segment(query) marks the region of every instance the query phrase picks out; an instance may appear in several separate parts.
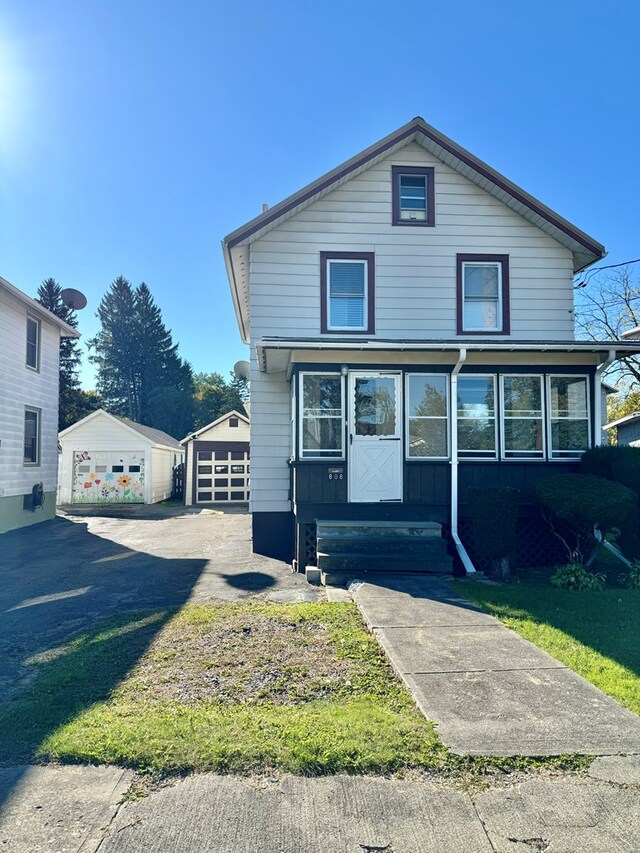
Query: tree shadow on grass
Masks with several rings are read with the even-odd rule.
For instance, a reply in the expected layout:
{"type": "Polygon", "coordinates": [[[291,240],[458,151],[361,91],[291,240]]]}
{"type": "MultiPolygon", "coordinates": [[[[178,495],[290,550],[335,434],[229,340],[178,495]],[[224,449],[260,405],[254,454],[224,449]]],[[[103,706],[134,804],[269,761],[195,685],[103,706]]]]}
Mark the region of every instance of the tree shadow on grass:
{"type": "MultiPolygon", "coordinates": [[[[515,611],[524,618],[556,628],[593,650],[625,667],[635,674],[640,676],[640,644],[638,640],[637,628],[640,617],[640,590],[610,589],[604,591],[584,592],[556,589],[546,585],[543,581],[489,586],[475,584],[468,592],[475,600],[483,604],[492,606],[494,614],[499,618],[508,618],[515,611]]],[[[459,590],[465,595],[465,585],[460,585],[459,590]]]]}
{"type": "MultiPolygon", "coordinates": [[[[42,759],[46,738],[94,704],[107,699],[134,667],[165,623],[188,599],[207,563],[204,559],[166,559],[135,550],[89,532],[86,524],[60,519],[0,536],[0,703],[0,761],[4,764],[25,764],[42,759]]],[[[6,797],[20,780],[19,774],[0,796],[6,797]]]]}

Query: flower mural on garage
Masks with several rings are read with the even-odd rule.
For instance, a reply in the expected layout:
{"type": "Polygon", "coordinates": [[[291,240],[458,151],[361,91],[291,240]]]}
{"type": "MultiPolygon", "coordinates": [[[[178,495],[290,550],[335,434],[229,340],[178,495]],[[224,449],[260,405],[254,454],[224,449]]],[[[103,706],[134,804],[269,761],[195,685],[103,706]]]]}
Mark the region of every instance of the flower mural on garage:
{"type": "Polygon", "coordinates": [[[90,504],[111,503],[144,503],[145,469],[144,452],[132,452],[119,453],[115,451],[94,452],[76,451],[74,455],[74,479],[73,502],[90,504]],[[127,470],[136,472],[132,476],[127,470]]]}

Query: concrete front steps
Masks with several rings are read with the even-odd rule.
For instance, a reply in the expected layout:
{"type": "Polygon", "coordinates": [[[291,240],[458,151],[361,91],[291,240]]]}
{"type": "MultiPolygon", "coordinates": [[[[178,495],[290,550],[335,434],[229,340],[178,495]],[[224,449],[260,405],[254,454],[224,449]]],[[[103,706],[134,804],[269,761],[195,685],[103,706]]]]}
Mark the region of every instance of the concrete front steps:
{"type": "Polygon", "coordinates": [[[363,578],[374,573],[404,572],[449,575],[453,572],[452,558],[447,554],[447,542],[442,536],[442,526],[434,522],[417,522],[317,521],[317,567],[308,567],[306,572],[308,581],[328,585],[342,585],[355,578],[363,578]]]}

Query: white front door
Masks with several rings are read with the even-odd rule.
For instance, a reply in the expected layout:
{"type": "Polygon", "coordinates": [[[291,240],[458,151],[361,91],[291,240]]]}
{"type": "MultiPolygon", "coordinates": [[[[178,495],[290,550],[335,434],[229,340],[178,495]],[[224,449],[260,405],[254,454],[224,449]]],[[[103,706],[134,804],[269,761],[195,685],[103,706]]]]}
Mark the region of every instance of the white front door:
{"type": "Polygon", "coordinates": [[[349,373],[349,498],[351,502],[402,501],[402,410],[401,401],[402,385],[400,373],[363,371],[349,373]]]}

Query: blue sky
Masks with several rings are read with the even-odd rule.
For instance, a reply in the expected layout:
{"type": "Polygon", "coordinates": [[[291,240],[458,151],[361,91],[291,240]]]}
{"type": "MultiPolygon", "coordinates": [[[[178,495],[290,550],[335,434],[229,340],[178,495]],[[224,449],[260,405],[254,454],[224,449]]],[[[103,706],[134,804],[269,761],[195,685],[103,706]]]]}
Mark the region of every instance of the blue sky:
{"type": "MultiPolygon", "coordinates": [[[[220,238],[260,212],[262,202],[273,204],[418,114],[606,245],[609,264],[640,256],[639,66],[637,57],[640,11],[636,2],[459,2],[275,2],[243,2],[140,0],[0,0],[0,274],[31,295],[48,275],[85,292],[90,304],[79,317],[85,338],[96,332],[95,310],[104,291],[117,275],[148,283],[182,352],[197,370],[227,371],[247,353],[239,338],[220,250],[220,238]]],[[[83,385],[93,387],[92,369],[83,368],[83,385]]]]}

